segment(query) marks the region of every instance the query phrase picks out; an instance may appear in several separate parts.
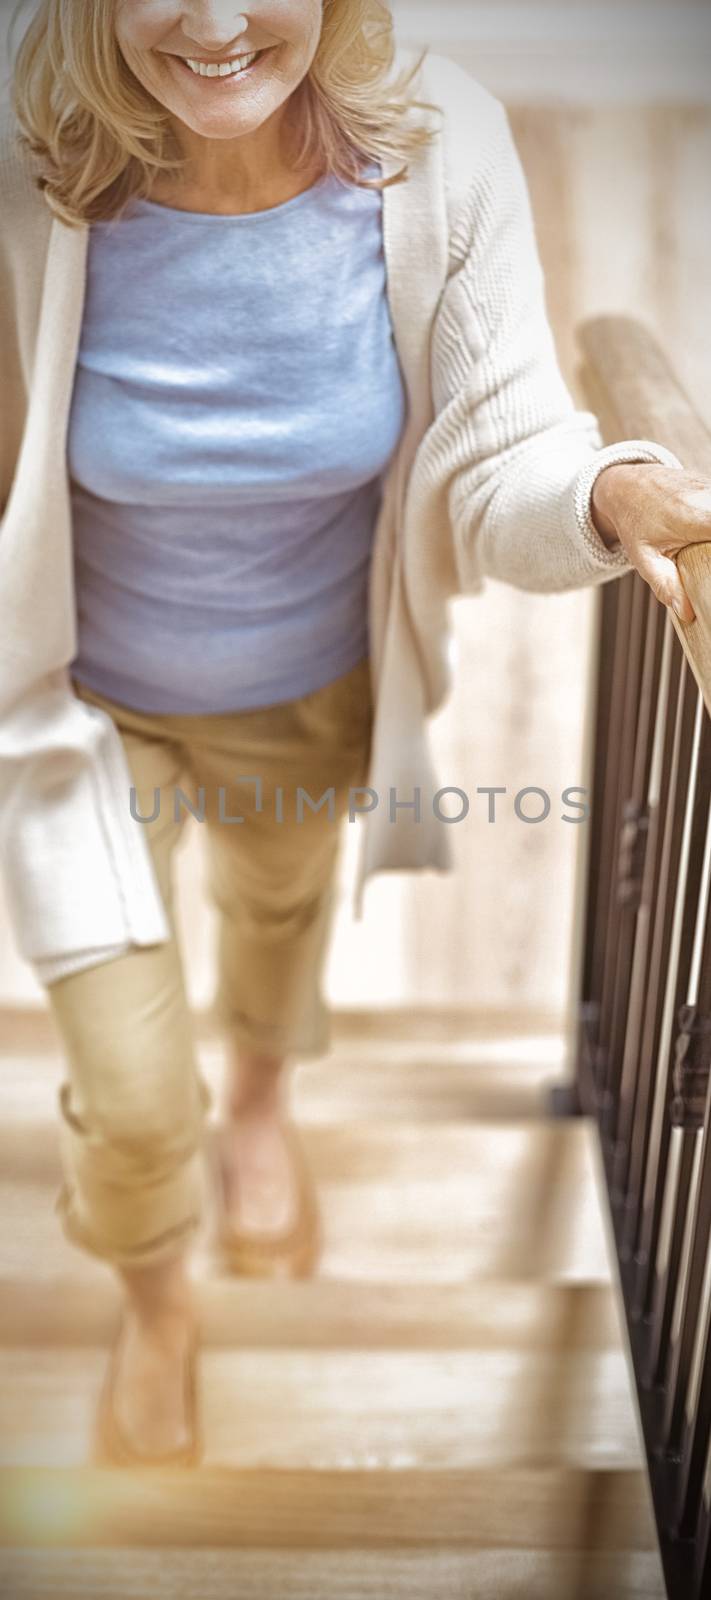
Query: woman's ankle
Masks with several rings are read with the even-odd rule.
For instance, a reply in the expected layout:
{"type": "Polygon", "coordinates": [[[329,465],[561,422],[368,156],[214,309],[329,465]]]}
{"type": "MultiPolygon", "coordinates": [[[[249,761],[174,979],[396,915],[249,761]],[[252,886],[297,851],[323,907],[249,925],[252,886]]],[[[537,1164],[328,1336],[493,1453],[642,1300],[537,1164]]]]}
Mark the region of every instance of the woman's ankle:
{"type": "Polygon", "coordinates": [[[234,1118],[255,1115],[277,1115],[282,1106],[288,1069],[288,1060],[286,1056],[277,1056],[255,1051],[234,1043],[230,1053],[226,1083],[225,1108],[227,1116],[234,1118]]]}
{"type": "Polygon", "coordinates": [[[130,1311],[145,1326],[167,1330],[191,1319],[193,1314],[193,1295],[186,1255],[138,1268],[119,1267],[119,1272],[130,1311]]]}

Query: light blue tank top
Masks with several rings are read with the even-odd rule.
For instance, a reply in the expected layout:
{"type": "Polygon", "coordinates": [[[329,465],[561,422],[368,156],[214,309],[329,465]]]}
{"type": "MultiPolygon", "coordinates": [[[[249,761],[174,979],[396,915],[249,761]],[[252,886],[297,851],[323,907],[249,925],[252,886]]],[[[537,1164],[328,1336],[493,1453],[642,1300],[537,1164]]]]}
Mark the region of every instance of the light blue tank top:
{"type": "MultiPolygon", "coordinates": [[[[309,693],[351,669],[368,653],[368,581],[372,542],[385,473],[406,421],[407,401],[390,323],[382,235],[382,196],[327,176],[299,195],[264,212],[229,217],[182,212],[139,200],[118,220],[93,226],[90,233],[87,290],[68,436],[78,637],[71,673],[96,691],[139,710],[196,714],[261,707],[309,693]]],[[[370,163],[363,176],[380,176],[379,164],[370,163]]]]}

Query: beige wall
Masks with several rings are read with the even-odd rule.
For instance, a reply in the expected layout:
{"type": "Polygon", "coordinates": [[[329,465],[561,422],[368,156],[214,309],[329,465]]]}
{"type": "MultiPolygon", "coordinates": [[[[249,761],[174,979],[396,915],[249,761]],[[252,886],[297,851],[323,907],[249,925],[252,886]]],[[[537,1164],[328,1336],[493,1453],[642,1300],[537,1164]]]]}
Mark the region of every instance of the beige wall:
{"type": "Polygon", "coordinates": [[[392,0],[391,8],[401,40],[449,53],[469,67],[493,92],[509,101],[554,105],[696,103],[708,100],[708,62],[711,49],[711,10],[707,0],[392,0]]]}
{"type": "MultiPolygon", "coordinates": [[[[549,821],[532,827],[515,820],[508,800],[497,825],[488,826],[477,784],[540,785],[555,798],[567,784],[584,784],[583,722],[593,595],[533,596],[491,583],[483,596],[456,600],[453,607],[460,659],[454,697],[431,724],[440,781],[462,786],[473,799],[468,819],[451,830],[458,868],[452,876],[385,874],[370,882],[362,924],[351,922],[348,892],[356,833],[349,828],[340,908],[327,971],[327,991],[335,1004],[362,1005],[424,1001],[499,1007],[514,1018],[532,1009],[563,1016],[570,997],[575,876],[583,830],[559,821],[555,803],[549,821]]],[[[578,398],[573,330],[580,317],[603,311],[630,311],[643,316],[659,331],[698,407],[711,417],[711,313],[709,283],[711,252],[711,104],[541,104],[542,77],[529,84],[528,104],[508,99],[512,124],[531,186],[552,321],[565,374],[578,398]]],[[[201,829],[196,824],[180,864],[180,894],[184,915],[189,988],[197,1004],[210,996],[212,919],[200,896],[201,829]]],[[[43,998],[29,971],[16,957],[0,903],[0,999],[43,998]]],[[[475,13],[535,13],[534,0],[526,5],[470,8],[475,13]]],[[[465,62],[476,73],[477,49],[470,42],[465,62]]],[[[635,0],[640,20],[652,9],[635,0]]]]}

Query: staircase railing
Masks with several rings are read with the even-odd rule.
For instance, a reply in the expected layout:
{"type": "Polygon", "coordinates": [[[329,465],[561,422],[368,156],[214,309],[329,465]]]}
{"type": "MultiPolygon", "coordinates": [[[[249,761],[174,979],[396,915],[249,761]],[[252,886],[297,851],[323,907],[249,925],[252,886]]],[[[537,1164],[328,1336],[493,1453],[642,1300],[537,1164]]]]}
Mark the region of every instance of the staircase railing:
{"type": "MultiPolygon", "coordinates": [[[[597,1122],[661,1552],[670,1600],[702,1600],[711,1590],[711,528],[709,542],[682,550],[677,561],[697,618],[689,628],[678,623],[636,572],[599,587],[592,787],[582,937],[577,1078],[567,1109],[593,1116],[597,1122]]],[[[580,375],[607,442],[630,437],[655,438],[675,451],[686,467],[711,479],[711,437],[651,333],[633,318],[605,317],[585,322],[579,331],[584,360],[580,375]]]]}

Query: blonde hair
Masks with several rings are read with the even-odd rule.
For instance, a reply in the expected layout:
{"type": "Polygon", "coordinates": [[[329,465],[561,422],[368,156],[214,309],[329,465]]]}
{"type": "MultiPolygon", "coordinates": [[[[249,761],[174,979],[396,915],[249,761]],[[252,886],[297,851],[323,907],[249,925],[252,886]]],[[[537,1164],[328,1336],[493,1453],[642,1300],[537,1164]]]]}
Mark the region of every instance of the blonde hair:
{"type": "MultiPolygon", "coordinates": [[[[13,100],[23,142],[39,161],[37,181],[53,211],[70,225],[116,217],[132,196],[147,196],[157,172],[181,170],[168,112],[140,84],[124,60],[113,27],[114,0],[44,0],[20,42],[14,69],[13,100]]],[[[408,114],[414,107],[441,112],[441,108],[414,98],[413,83],[427,54],[427,49],[393,81],[387,81],[395,59],[392,15],[383,0],[323,0],[322,30],[316,55],[306,76],[296,90],[298,135],[292,159],[295,170],[317,166],[359,186],[381,188],[407,179],[409,157],[436,137],[437,128],[408,114]],[[367,159],[403,161],[404,166],[386,179],[360,181],[361,162],[367,159]]]]}

